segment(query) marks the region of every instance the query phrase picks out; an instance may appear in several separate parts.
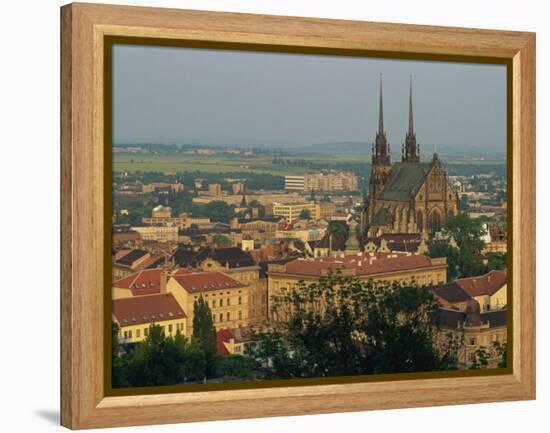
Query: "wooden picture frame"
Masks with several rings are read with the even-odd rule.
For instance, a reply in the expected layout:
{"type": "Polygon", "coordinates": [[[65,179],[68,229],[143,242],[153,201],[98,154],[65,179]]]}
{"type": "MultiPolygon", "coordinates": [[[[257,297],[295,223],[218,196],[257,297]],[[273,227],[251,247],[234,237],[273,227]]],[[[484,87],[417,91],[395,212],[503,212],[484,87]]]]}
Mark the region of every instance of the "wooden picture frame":
{"type": "Polygon", "coordinates": [[[61,7],[61,215],[61,424],[72,429],[339,412],[425,406],[535,399],[535,35],[531,33],[272,16],[75,3],[61,7]],[[110,115],[110,108],[104,105],[105,37],[133,37],[224,44],[252,44],[258,48],[279,47],[280,51],[326,50],[363,52],[383,56],[398,55],[402,58],[479,58],[506,60],[511,66],[511,122],[508,129],[512,143],[508,166],[511,176],[509,201],[512,257],[512,348],[513,366],[503,374],[413,378],[405,376],[400,380],[388,380],[194,392],[122,396],[108,396],[106,392],[104,354],[111,349],[105,338],[104,293],[103,277],[107,271],[103,253],[111,247],[106,235],[106,192],[111,186],[104,181],[111,160],[104,147],[104,117],[110,115]]]}

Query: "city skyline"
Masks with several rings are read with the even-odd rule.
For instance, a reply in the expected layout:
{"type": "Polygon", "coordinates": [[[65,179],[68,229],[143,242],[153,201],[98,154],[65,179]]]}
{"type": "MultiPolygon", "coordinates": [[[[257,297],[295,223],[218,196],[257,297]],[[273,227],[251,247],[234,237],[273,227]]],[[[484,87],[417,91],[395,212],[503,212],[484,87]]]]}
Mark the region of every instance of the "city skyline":
{"type": "Polygon", "coordinates": [[[384,82],[385,124],[388,139],[395,151],[404,142],[407,125],[409,77],[413,78],[415,125],[424,155],[435,148],[483,149],[505,153],[506,144],[506,66],[459,63],[245,52],[195,49],[130,46],[114,46],[113,67],[114,143],[178,143],[267,147],[272,146],[285,147],[344,142],[372,143],[378,123],[378,88],[380,73],[384,82]]]}

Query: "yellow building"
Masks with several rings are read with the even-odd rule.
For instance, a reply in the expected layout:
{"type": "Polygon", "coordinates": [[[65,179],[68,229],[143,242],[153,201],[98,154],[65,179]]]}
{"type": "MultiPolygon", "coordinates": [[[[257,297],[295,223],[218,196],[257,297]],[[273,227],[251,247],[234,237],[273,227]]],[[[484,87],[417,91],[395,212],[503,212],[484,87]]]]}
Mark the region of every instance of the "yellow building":
{"type": "MultiPolygon", "coordinates": [[[[475,359],[475,354],[480,348],[484,348],[488,355],[488,367],[493,368],[497,367],[502,358],[493,345],[498,344],[502,345],[507,343],[507,319],[508,311],[505,309],[481,312],[479,303],[475,300],[471,300],[466,308],[466,311],[458,311],[454,309],[449,309],[441,308],[438,313],[439,317],[439,321],[444,331],[450,331],[457,339],[462,339],[464,344],[459,351],[458,358],[460,368],[469,368],[475,359]]],[[[446,344],[446,339],[442,335],[442,343],[446,344]]]]}
{"type": "Polygon", "coordinates": [[[382,254],[356,253],[358,254],[336,257],[321,257],[304,259],[300,258],[284,264],[269,264],[268,269],[268,299],[279,293],[281,289],[287,289],[297,287],[302,280],[307,284],[318,282],[319,278],[340,271],[341,275],[359,279],[361,281],[390,281],[409,282],[413,280],[420,285],[446,284],[446,271],[447,267],[446,258],[432,258],[420,255],[400,254],[382,254]]]}
{"type": "Polygon", "coordinates": [[[503,271],[497,270],[493,270],[484,275],[459,279],[455,281],[464,291],[478,302],[481,307],[482,311],[501,309],[507,305],[507,274],[503,271]]]}
{"type": "Polygon", "coordinates": [[[187,325],[190,333],[192,333],[192,328],[194,308],[194,302],[202,297],[211,309],[214,323],[216,329],[231,328],[248,325],[250,286],[242,283],[222,272],[191,272],[183,270],[179,270],[171,275],[167,282],[166,287],[167,292],[172,294],[185,311],[187,315],[187,325]]]}
{"type": "Polygon", "coordinates": [[[141,341],[148,336],[150,325],[156,324],[161,326],[166,336],[174,336],[178,330],[184,336],[188,336],[188,329],[185,313],[172,294],[159,294],[155,295],[137,296],[131,298],[115,299],[112,304],[112,316],[113,320],[119,327],[119,337],[122,343],[136,343],[141,341]]]}
{"type": "Polygon", "coordinates": [[[288,224],[292,224],[299,219],[301,212],[305,210],[309,211],[311,219],[318,220],[320,219],[320,206],[314,202],[308,202],[306,203],[290,203],[286,204],[282,203],[273,203],[273,214],[279,216],[284,217],[288,224]]]}

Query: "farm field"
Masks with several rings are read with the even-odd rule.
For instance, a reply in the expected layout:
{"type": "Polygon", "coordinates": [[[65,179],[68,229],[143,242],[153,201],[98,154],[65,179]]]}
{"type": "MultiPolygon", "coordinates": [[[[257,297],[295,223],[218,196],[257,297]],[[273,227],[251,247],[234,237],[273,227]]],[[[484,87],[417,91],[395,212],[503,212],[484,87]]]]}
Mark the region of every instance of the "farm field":
{"type": "MultiPolygon", "coordinates": [[[[211,156],[184,154],[164,155],[122,154],[113,155],[113,168],[115,172],[125,171],[130,172],[193,172],[197,171],[209,173],[245,173],[268,174],[280,176],[302,174],[306,171],[313,171],[324,168],[329,169],[357,171],[358,167],[360,171],[366,173],[370,162],[370,153],[365,155],[349,154],[339,154],[333,155],[328,153],[312,154],[298,153],[281,157],[285,161],[290,161],[290,164],[273,164],[273,155],[237,156],[229,156],[219,155],[211,156]],[[305,164],[315,164],[315,168],[308,168],[305,164]]],[[[484,166],[499,166],[506,163],[503,159],[493,159],[474,160],[466,158],[443,158],[445,165],[452,165],[457,168],[475,165],[479,167],[484,166]]],[[[422,160],[428,161],[425,155],[422,160]]],[[[393,160],[397,160],[394,155],[393,160]]]]}
{"type": "MultiPolygon", "coordinates": [[[[273,156],[233,157],[227,157],[219,156],[211,157],[187,155],[165,155],[159,156],[153,155],[115,154],[113,158],[113,168],[115,172],[125,171],[132,172],[140,171],[145,172],[149,171],[158,172],[191,172],[196,171],[216,173],[231,172],[254,173],[262,173],[282,176],[296,174],[303,174],[306,168],[300,165],[273,165],[273,156]]],[[[370,158],[354,155],[311,155],[296,155],[282,157],[286,160],[304,160],[315,163],[322,164],[326,163],[328,169],[335,164],[349,164],[367,163],[370,158]]],[[[343,167],[333,167],[339,169],[343,167]]]]}

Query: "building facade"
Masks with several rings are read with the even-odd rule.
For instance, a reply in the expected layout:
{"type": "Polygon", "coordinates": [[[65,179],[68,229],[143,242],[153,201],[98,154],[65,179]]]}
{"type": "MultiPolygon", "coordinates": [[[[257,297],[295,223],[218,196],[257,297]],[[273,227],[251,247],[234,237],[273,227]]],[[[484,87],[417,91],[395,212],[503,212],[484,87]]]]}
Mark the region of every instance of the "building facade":
{"type": "Polygon", "coordinates": [[[409,99],[409,125],[402,151],[402,161],[391,164],[390,145],[384,132],[382,83],[380,81],[379,124],[375,142],[372,149],[372,161],[368,199],[362,220],[364,233],[368,230],[368,236],[378,236],[383,233],[433,233],[439,231],[448,217],[458,213],[459,205],[458,194],[454,191],[442,166],[437,153],[434,153],[431,162],[420,162],[420,150],[417,144],[413,121],[412,84],[411,80],[409,99]]]}
{"type": "Polygon", "coordinates": [[[284,217],[288,224],[292,224],[300,219],[300,215],[304,210],[309,212],[311,218],[316,220],[320,220],[320,209],[319,205],[314,202],[309,202],[305,203],[291,203],[287,204],[281,203],[273,203],[273,215],[284,217]]]}

